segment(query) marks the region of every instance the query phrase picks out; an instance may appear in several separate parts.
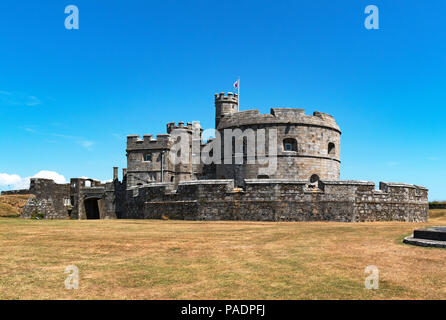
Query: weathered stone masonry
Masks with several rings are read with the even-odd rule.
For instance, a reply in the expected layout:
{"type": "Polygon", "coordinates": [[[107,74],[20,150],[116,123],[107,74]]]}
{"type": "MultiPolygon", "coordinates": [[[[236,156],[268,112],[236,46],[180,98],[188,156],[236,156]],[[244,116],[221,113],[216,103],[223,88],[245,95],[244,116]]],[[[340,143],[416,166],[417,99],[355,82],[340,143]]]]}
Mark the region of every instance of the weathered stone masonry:
{"type": "Polygon", "coordinates": [[[427,190],[422,187],[404,184],[380,183],[380,190],[375,190],[375,183],[356,181],[319,181],[317,186],[309,185],[307,181],[283,180],[263,180],[254,179],[245,181],[246,189],[234,189],[234,180],[219,180],[197,181],[180,183],[177,190],[173,189],[173,185],[168,183],[151,185],[128,191],[130,209],[137,209],[128,211],[129,215],[124,218],[150,218],[159,219],[163,218],[193,220],[240,220],[263,221],[341,221],[348,222],[371,221],[426,221],[428,217],[427,198],[427,190]]]}
{"type": "MultiPolygon", "coordinates": [[[[70,183],[60,185],[50,180],[32,178],[30,189],[25,192],[33,195],[24,209],[23,218],[38,217],[63,219],[153,219],[216,220],[287,221],[344,221],[349,222],[372,221],[398,221],[419,222],[428,220],[428,190],[424,187],[399,183],[380,183],[378,191],[373,182],[340,180],[340,130],[333,116],[319,111],[307,116],[303,109],[285,108],[273,108],[269,114],[260,114],[258,110],[237,111],[238,95],[221,93],[215,95],[215,127],[223,140],[227,129],[249,131],[256,137],[260,133],[275,130],[277,141],[270,141],[270,135],[265,141],[265,149],[277,155],[277,170],[267,175],[260,173],[261,166],[257,164],[197,163],[173,164],[168,160],[169,154],[178,151],[173,148],[177,138],[172,132],[179,132],[188,139],[186,159],[191,160],[197,152],[219,147],[224,154],[225,144],[218,145],[213,139],[203,142],[200,123],[167,123],[167,134],[160,134],[155,138],[151,135],[144,135],[142,140],[136,135],[127,136],[127,168],[123,169],[122,181],[118,180],[118,168],[114,168],[112,182],[104,183],[90,179],[71,179],[70,183]]],[[[229,157],[234,160],[237,152],[233,150],[229,157]]]]}

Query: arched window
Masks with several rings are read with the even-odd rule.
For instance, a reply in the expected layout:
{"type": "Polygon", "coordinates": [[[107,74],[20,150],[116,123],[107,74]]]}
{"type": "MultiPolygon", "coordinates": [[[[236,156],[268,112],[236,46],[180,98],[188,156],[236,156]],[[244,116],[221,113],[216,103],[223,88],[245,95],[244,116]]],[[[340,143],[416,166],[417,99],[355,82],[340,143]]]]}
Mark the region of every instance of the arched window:
{"type": "Polygon", "coordinates": [[[296,139],[291,138],[287,138],[283,140],[283,150],[286,151],[298,151],[297,148],[297,143],[296,139]]]}
{"type": "Polygon", "coordinates": [[[310,182],[313,183],[314,183],[320,180],[319,176],[317,174],[313,174],[310,178],[310,182]]]}
{"type": "Polygon", "coordinates": [[[335,145],[334,143],[330,142],[328,145],[328,155],[334,155],[336,154],[335,145]]]}
{"type": "Polygon", "coordinates": [[[85,181],[85,186],[86,188],[90,188],[91,186],[91,181],[85,181]]]}

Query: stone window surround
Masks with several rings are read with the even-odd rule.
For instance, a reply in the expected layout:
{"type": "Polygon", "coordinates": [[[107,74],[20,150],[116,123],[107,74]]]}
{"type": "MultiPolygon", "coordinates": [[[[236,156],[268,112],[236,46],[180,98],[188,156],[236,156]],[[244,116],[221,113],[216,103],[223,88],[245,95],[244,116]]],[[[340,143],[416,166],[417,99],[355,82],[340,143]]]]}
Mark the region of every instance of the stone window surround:
{"type": "Polygon", "coordinates": [[[297,153],[298,151],[298,146],[297,139],[296,139],[292,137],[287,137],[283,139],[283,145],[282,143],[283,151],[288,153],[289,152],[297,153]]]}

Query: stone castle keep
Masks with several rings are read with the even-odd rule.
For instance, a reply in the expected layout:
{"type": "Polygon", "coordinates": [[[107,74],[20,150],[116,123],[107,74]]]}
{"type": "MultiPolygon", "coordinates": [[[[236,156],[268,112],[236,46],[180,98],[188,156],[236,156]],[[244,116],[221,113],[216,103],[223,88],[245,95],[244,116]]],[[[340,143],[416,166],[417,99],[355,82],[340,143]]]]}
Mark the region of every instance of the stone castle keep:
{"type": "Polygon", "coordinates": [[[272,108],[270,114],[260,114],[258,110],[237,111],[238,98],[236,94],[215,94],[215,138],[203,142],[203,130],[198,122],[190,123],[168,123],[166,134],[139,136],[133,135],[127,136],[127,168],[123,170],[122,182],[118,178],[118,168],[114,168],[113,182],[103,183],[90,179],[71,179],[70,184],[57,184],[51,180],[32,179],[29,190],[16,192],[26,192],[33,195],[24,209],[22,216],[67,219],[144,219],[233,220],[275,221],[385,221],[392,220],[416,222],[428,221],[428,190],[423,187],[400,183],[380,183],[378,191],[373,182],[340,180],[340,130],[333,116],[320,112],[306,115],[304,109],[284,108],[272,108]]]}

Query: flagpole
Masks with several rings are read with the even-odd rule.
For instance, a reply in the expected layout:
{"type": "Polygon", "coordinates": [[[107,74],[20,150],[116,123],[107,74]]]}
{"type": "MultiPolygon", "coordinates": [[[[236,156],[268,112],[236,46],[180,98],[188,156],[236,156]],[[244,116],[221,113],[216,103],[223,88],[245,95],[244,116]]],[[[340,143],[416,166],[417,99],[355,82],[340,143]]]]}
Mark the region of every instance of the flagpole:
{"type": "Polygon", "coordinates": [[[238,106],[237,110],[238,109],[237,111],[240,111],[240,77],[238,77],[238,87],[237,85],[238,91],[238,106]]]}

